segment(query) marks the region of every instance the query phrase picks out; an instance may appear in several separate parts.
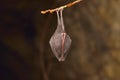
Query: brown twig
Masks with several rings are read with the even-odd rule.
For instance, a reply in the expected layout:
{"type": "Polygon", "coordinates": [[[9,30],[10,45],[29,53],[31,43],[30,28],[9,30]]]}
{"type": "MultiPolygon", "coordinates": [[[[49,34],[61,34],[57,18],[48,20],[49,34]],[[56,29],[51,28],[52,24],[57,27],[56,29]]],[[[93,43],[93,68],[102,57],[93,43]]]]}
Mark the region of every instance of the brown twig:
{"type": "Polygon", "coordinates": [[[63,6],[57,7],[59,8],[45,10],[46,11],[41,11],[42,14],[45,14],[49,12],[52,13],[58,10],[62,9],[73,6],[75,4],[83,0],[76,0],[76,1],[69,3],[63,6]]]}

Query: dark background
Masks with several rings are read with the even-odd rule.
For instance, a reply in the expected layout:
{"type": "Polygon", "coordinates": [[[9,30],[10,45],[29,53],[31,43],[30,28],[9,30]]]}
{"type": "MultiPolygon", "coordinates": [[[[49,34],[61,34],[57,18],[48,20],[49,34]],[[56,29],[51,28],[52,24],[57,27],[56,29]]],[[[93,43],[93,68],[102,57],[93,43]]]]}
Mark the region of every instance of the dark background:
{"type": "Polygon", "coordinates": [[[67,32],[70,36],[72,40],[72,45],[68,55],[64,62],[58,62],[53,54],[49,45],[49,40],[56,28],[57,24],[56,17],[56,13],[42,15],[39,11],[51,8],[55,8],[59,6],[64,5],[75,0],[4,0],[0,2],[0,80],[120,80],[120,23],[120,0],[85,0],[69,8],[64,9],[63,15],[65,26],[67,32]]]}

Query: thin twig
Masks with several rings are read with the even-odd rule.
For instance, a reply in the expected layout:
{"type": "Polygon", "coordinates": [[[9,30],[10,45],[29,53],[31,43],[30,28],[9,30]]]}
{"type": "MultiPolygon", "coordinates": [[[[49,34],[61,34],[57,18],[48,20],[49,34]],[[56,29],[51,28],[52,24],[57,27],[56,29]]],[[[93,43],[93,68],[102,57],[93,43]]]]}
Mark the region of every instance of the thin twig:
{"type": "Polygon", "coordinates": [[[83,0],[76,0],[76,1],[69,3],[63,6],[57,7],[59,8],[45,10],[46,11],[41,11],[42,14],[45,14],[49,12],[52,13],[58,10],[62,9],[73,6],[75,4],[83,0]]]}

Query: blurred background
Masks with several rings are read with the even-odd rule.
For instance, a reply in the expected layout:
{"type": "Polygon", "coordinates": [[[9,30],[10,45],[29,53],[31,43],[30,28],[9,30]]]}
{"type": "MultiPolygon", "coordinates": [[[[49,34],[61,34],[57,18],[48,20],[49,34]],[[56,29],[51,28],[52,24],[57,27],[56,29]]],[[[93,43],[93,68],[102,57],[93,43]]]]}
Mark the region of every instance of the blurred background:
{"type": "Polygon", "coordinates": [[[72,42],[71,48],[65,61],[60,63],[55,57],[52,52],[49,44],[49,40],[56,28],[57,24],[56,13],[50,14],[46,14],[44,15],[40,13],[41,10],[45,10],[51,8],[55,8],[66,4],[76,0],[4,0],[0,2],[0,80],[120,80],[120,0],[85,0],[69,8],[64,9],[63,15],[66,32],[71,36],[72,42]]]}

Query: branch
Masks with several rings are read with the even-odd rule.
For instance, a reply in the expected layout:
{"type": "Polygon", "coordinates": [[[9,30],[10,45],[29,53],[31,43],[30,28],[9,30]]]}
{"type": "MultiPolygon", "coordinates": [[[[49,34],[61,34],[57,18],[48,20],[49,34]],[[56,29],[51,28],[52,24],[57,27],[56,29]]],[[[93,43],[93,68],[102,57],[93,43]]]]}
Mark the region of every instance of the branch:
{"type": "Polygon", "coordinates": [[[62,9],[73,6],[75,4],[83,0],[76,0],[76,1],[69,3],[63,6],[57,7],[59,8],[45,10],[46,11],[41,11],[42,14],[45,14],[49,12],[52,13],[58,10],[62,9]]]}

